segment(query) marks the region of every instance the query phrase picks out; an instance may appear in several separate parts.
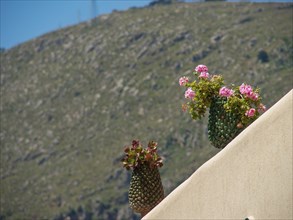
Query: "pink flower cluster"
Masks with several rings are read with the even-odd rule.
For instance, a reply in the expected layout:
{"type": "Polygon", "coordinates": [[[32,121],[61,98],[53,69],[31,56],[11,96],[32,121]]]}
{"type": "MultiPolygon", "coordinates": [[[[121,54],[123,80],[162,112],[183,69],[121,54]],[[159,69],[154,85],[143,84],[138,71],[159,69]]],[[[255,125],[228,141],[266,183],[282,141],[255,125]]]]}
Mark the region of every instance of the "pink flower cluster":
{"type": "Polygon", "coordinates": [[[207,79],[209,76],[208,70],[207,66],[201,64],[199,65],[195,68],[196,73],[197,72],[200,73],[199,78],[202,78],[207,79]]]}
{"type": "Polygon", "coordinates": [[[235,92],[231,89],[226,88],[228,87],[222,87],[219,92],[219,95],[225,97],[229,97],[233,95],[234,93],[235,92]]]}
{"type": "Polygon", "coordinates": [[[195,96],[195,92],[190,88],[188,88],[185,92],[185,98],[187,99],[191,99],[192,100],[195,96]]]}
{"type": "Polygon", "coordinates": [[[207,79],[209,77],[209,73],[207,72],[201,72],[199,76],[199,78],[202,78],[207,79]]]}
{"type": "Polygon", "coordinates": [[[256,110],[254,108],[250,108],[250,109],[246,111],[245,115],[248,117],[253,117],[255,114],[256,110]]]}
{"type": "Polygon", "coordinates": [[[243,83],[239,88],[240,93],[244,95],[245,95],[251,99],[256,101],[258,98],[258,94],[254,92],[253,91],[252,87],[249,85],[243,83]]]}
{"type": "Polygon", "coordinates": [[[195,68],[196,73],[197,72],[200,73],[206,72],[207,74],[208,70],[207,66],[201,64],[199,65],[195,68]]]}
{"type": "Polygon", "coordinates": [[[185,84],[189,82],[189,78],[184,76],[180,78],[179,81],[179,85],[181,86],[185,86],[185,84]]]}

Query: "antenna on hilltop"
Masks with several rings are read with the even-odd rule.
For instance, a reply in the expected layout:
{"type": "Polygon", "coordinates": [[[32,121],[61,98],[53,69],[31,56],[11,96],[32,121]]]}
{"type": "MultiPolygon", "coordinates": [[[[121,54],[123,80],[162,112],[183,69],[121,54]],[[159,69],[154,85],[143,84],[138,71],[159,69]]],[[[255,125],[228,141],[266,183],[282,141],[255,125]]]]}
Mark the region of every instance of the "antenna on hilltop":
{"type": "Polygon", "coordinates": [[[96,0],[91,0],[91,19],[94,19],[96,16],[96,0]]]}
{"type": "Polygon", "coordinates": [[[96,1],[98,0],[90,0],[90,17],[89,24],[95,24],[97,19],[96,20],[97,12],[97,8],[96,1]]]}

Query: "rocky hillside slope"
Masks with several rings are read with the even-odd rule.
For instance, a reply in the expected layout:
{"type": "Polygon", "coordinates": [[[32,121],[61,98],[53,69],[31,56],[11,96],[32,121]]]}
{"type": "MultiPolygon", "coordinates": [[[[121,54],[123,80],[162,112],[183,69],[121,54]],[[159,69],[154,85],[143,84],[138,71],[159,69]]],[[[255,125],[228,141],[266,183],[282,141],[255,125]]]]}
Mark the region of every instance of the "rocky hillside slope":
{"type": "Polygon", "coordinates": [[[167,194],[198,168],[203,163],[218,152],[208,143],[206,119],[194,123],[188,115],[181,112],[181,105],[184,101],[182,88],[177,85],[180,76],[190,74],[196,65],[202,63],[208,65],[211,73],[222,74],[228,83],[235,83],[247,82],[262,89],[264,100],[268,107],[272,105],[292,88],[292,61],[293,57],[292,28],[292,4],[209,3],[174,3],[174,4],[132,9],[122,12],[116,12],[98,17],[90,23],[84,23],[66,28],[50,33],[1,53],[1,134],[0,188],[1,202],[0,219],[63,219],[66,215],[88,219],[138,219],[128,207],[127,191],[131,174],[121,168],[120,160],[124,147],[136,137],[146,144],[149,139],[159,142],[159,152],[165,157],[165,164],[161,171],[163,183],[167,194]]]}

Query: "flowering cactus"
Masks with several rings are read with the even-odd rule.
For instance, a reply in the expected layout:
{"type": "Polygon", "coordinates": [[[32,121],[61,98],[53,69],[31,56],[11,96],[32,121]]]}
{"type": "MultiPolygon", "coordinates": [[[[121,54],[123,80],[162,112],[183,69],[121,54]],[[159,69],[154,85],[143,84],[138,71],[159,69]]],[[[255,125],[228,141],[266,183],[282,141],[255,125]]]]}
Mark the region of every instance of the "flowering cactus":
{"type": "Polygon", "coordinates": [[[208,125],[209,137],[215,147],[222,148],[234,138],[243,129],[259,117],[262,112],[266,111],[266,107],[261,102],[261,98],[259,94],[259,89],[254,89],[249,85],[244,83],[239,86],[232,86],[229,88],[224,85],[223,77],[219,75],[210,75],[208,72],[208,67],[202,64],[196,67],[194,74],[198,79],[192,82],[191,83],[187,77],[181,77],[179,81],[180,86],[184,86],[188,88],[185,92],[185,97],[189,101],[181,106],[184,111],[188,110],[194,120],[202,118],[208,108],[210,108],[209,127],[208,125]]]}
{"type": "Polygon", "coordinates": [[[157,149],[157,143],[153,141],[150,141],[147,148],[143,148],[138,140],[133,140],[131,146],[126,146],[124,150],[125,156],[122,160],[123,166],[128,170],[132,170],[132,175],[130,183],[129,194],[129,202],[130,206],[135,212],[139,212],[143,216],[149,212],[153,208],[164,198],[164,192],[158,168],[163,166],[162,158],[158,156],[157,149]]]}

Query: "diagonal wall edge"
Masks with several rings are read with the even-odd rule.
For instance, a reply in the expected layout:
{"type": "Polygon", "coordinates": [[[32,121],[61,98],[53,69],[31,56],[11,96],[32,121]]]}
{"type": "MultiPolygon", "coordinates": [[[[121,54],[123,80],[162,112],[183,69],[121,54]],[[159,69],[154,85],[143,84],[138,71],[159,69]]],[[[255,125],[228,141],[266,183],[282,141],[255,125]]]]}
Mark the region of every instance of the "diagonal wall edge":
{"type": "Polygon", "coordinates": [[[252,215],[254,219],[293,219],[292,209],[293,205],[292,200],[292,170],[293,166],[292,143],[292,114],[292,106],[293,92],[291,91],[239,135],[224,149],[204,164],[184,182],[165,198],[162,202],[143,218],[143,220],[166,219],[198,219],[202,220],[206,219],[244,219],[252,215]]]}

